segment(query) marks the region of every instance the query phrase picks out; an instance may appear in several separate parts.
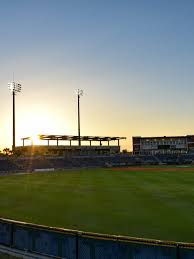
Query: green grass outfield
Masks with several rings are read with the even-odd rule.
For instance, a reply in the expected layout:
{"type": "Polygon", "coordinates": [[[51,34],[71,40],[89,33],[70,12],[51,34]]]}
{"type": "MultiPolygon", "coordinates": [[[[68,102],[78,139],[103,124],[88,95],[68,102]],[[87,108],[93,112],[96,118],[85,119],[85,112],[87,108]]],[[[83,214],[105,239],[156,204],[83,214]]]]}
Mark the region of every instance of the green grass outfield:
{"type": "Polygon", "coordinates": [[[91,169],[69,170],[61,172],[38,173],[21,175],[0,176],[0,217],[52,226],[96,232],[168,240],[194,242],[194,168],[190,168],[189,172],[187,168],[180,168],[173,171],[173,167],[163,167],[166,171],[160,171],[162,167],[152,167],[150,171],[148,168],[142,168],[135,171],[114,171],[110,169],[91,169]]]}

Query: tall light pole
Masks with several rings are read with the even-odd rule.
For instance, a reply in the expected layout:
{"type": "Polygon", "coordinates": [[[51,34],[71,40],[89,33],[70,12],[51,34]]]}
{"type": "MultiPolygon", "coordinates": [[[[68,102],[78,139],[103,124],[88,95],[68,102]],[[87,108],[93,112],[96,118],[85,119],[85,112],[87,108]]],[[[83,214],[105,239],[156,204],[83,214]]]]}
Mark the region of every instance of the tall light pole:
{"type": "Polygon", "coordinates": [[[13,136],[12,151],[16,150],[15,149],[15,95],[20,92],[21,92],[21,84],[15,83],[17,82],[12,81],[11,83],[8,83],[8,87],[11,92],[13,96],[13,136]]]}
{"type": "Polygon", "coordinates": [[[78,99],[78,134],[79,142],[79,146],[81,146],[80,130],[80,97],[83,96],[83,90],[79,89],[77,89],[76,92],[78,99]]]}

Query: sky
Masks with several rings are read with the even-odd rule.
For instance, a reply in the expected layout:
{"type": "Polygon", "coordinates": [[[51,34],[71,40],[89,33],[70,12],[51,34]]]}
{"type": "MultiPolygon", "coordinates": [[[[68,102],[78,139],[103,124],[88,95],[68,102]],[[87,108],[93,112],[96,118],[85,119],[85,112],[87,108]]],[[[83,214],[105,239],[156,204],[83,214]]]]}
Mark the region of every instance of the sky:
{"type": "Polygon", "coordinates": [[[1,122],[0,133],[0,149],[12,146],[12,97],[7,87],[8,82],[12,81],[14,72],[15,81],[22,84],[22,92],[16,96],[16,145],[22,145],[20,138],[37,134],[62,134],[77,135],[77,98],[74,90],[79,88],[84,90],[84,94],[81,98],[81,135],[100,136],[125,136],[127,140],[121,142],[122,147],[131,150],[131,142],[132,136],[161,136],[194,134],[194,4],[194,0],[68,0],[0,0],[0,118],[1,122]]]}

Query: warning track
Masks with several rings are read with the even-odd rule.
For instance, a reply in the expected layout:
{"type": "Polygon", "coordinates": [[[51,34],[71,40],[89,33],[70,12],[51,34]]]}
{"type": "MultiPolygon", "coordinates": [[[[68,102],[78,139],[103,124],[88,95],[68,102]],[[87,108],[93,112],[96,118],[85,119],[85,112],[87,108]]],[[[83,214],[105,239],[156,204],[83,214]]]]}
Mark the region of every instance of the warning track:
{"type": "Polygon", "coordinates": [[[177,167],[179,166],[171,167],[144,167],[138,166],[140,167],[134,166],[135,167],[130,166],[132,167],[119,167],[111,168],[111,170],[116,171],[129,171],[133,172],[142,171],[140,172],[145,171],[151,171],[168,172],[185,171],[193,171],[194,173],[194,167],[177,167]]]}

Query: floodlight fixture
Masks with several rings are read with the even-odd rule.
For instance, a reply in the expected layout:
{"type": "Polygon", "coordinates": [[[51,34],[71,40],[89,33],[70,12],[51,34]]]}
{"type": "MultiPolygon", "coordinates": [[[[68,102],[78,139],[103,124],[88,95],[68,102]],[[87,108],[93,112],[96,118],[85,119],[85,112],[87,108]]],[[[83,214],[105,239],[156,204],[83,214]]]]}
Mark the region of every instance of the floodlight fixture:
{"type": "Polygon", "coordinates": [[[81,142],[80,131],[80,96],[83,96],[83,90],[81,89],[77,89],[75,90],[77,97],[78,95],[78,135],[79,141],[78,139],[79,143],[79,146],[81,146],[81,142]]]}
{"type": "Polygon", "coordinates": [[[8,88],[12,93],[17,94],[19,92],[21,92],[21,84],[19,84],[14,82],[10,82],[12,83],[8,83],[8,88]]]}
{"type": "Polygon", "coordinates": [[[78,96],[83,96],[83,90],[81,89],[76,89],[75,91],[78,96]]]}
{"type": "Polygon", "coordinates": [[[9,83],[8,84],[8,88],[11,92],[13,96],[13,138],[12,149],[14,152],[15,148],[15,96],[16,94],[21,92],[21,84],[17,83],[13,81],[9,83]]]}

